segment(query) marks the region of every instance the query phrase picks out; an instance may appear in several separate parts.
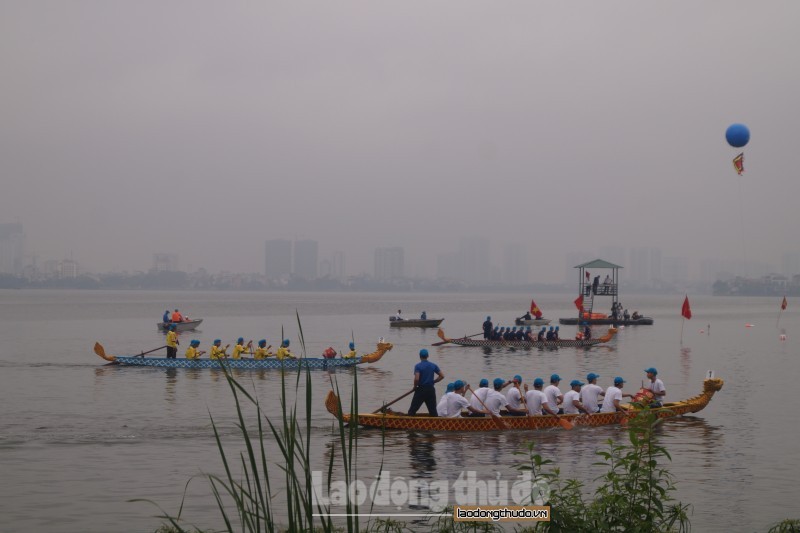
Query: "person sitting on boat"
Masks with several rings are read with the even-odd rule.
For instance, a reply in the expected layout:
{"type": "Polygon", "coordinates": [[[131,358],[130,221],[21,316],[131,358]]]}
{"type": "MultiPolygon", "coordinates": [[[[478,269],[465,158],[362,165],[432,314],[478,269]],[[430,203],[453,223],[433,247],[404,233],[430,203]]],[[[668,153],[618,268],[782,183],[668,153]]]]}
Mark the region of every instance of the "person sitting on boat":
{"type": "Polygon", "coordinates": [[[499,326],[495,326],[493,330],[491,332],[490,340],[499,340],[500,336],[499,330],[499,326]]]}
{"type": "Polygon", "coordinates": [[[430,416],[437,417],[435,383],[444,379],[444,375],[436,364],[428,361],[429,354],[427,349],[422,349],[419,353],[420,362],[415,365],[414,370],[414,393],[408,413],[409,417],[415,415],[424,402],[430,416]]]}
{"type": "Polygon", "coordinates": [[[401,315],[401,311],[402,310],[398,309],[397,313],[395,316],[395,320],[398,321],[403,320],[402,316],[401,315]]]}
{"type": "Polygon", "coordinates": [[[531,326],[527,326],[524,332],[522,340],[530,342],[535,340],[534,335],[533,337],[531,326]]]}
{"type": "Polygon", "coordinates": [[[559,339],[559,326],[556,326],[553,332],[553,339],[551,340],[558,341],[559,339]]]}
{"type": "Polygon", "coordinates": [[[532,320],[532,317],[530,311],[527,311],[523,316],[518,319],[519,320],[532,320]]]}
{"type": "Polygon", "coordinates": [[[493,383],[494,390],[490,390],[487,395],[487,397],[484,401],[485,406],[492,415],[499,416],[501,409],[505,408],[507,412],[510,416],[517,416],[520,414],[525,414],[525,409],[521,407],[516,408],[510,405],[509,404],[505,395],[501,391],[504,387],[511,383],[501,378],[496,378],[493,383]]]}
{"type": "Polygon", "coordinates": [[[533,382],[534,390],[528,390],[527,384],[525,387],[525,395],[528,413],[532,415],[537,415],[548,414],[553,416],[559,418],[557,411],[550,407],[546,396],[542,390],[545,381],[541,378],[536,378],[533,382]]]}
{"type": "Polygon", "coordinates": [[[278,360],[289,359],[296,359],[296,356],[290,351],[289,347],[290,343],[289,339],[284,339],[281,345],[276,352],[276,357],[278,360]]]}
{"type": "Polygon", "coordinates": [[[592,372],[587,375],[587,381],[588,383],[581,387],[580,396],[580,400],[589,412],[594,413],[599,412],[599,398],[604,395],[604,390],[596,384],[596,380],[600,376],[592,372]]]}
{"type": "Polygon", "coordinates": [[[470,409],[470,416],[483,416],[484,409],[480,402],[481,401],[485,401],[487,395],[489,391],[489,380],[484,378],[480,380],[478,389],[472,391],[472,396],[470,399],[470,406],[474,409],[470,409]]]}
{"type": "Polygon", "coordinates": [[[512,386],[506,395],[507,403],[509,407],[509,415],[514,416],[525,416],[526,411],[522,403],[522,393],[520,389],[522,383],[522,379],[520,375],[515,375],[512,380],[512,386]]]}
{"type": "Polygon", "coordinates": [[[169,324],[170,322],[170,314],[169,310],[165,310],[165,312],[163,316],[162,317],[162,322],[165,324],[169,324]]]}
{"type": "Polygon", "coordinates": [[[623,397],[633,398],[632,394],[624,393],[621,390],[625,381],[623,378],[618,376],[614,378],[613,385],[607,388],[600,412],[613,412],[620,411],[627,414],[627,409],[621,406],[621,402],[623,397]]]}
{"type": "Polygon", "coordinates": [[[350,342],[349,345],[349,350],[351,350],[347,353],[342,355],[343,360],[344,359],[352,359],[356,357],[357,353],[356,351],[354,342],[350,342]]]}
{"type": "Polygon", "coordinates": [[[456,380],[454,383],[454,390],[451,394],[446,395],[447,401],[445,415],[440,411],[438,416],[444,416],[452,418],[460,418],[463,409],[469,410],[470,415],[478,415],[483,416],[484,411],[475,408],[471,405],[470,400],[467,400],[464,395],[468,385],[462,380],[456,380]]]}
{"type": "Polygon", "coordinates": [[[176,330],[176,326],[173,324],[169,326],[166,338],[167,352],[167,358],[176,358],[177,354],[177,346],[179,345],[178,336],[176,330]]]}
{"type": "Polygon", "coordinates": [[[221,347],[221,339],[215,339],[212,345],[210,352],[210,359],[224,359],[228,357],[228,355],[226,352],[229,346],[229,344],[224,347],[221,347]]]}
{"type": "Polygon", "coordinates": [[[482,326],[483,329],[484,339],[489,341],[492,337],[492,333],[493,325],[490,316],[487,316],[482,326]]]}
{"type": "Polygon", "coordinates": [[[175,323],[179,323],[183,321],[183,318],[181,314],[177,308],[176,308],[172,314],[171,317],[171,322],[175,323]]]}
{"type": "Polygon", "coordinates": [[[261,339],[263,340],[258,341],[258,347],[254,352],[254,359],[260,360],[265,359],[274,355],[273,353],[268,351],[267,343],[266,339],[261,339]]]}
{"type": "Polygon", "coordinates": [[[554,340],[553,337],[554,327],[550,325],[549,329],[546,334],[546,339],[547,341],[551,341],[554,340]]]}
{"type": "Polygon", "coordinates": [[[520,327],[518,331],[517,330],[516,340],[521,341],[522,341],[526,340],[525,327],[520,327]]]}
{"type": "Polygon", "coordinates": [[[420,316],[420,319],[423,320],[427,320],[427,315],[426,311],[423,311],[420,316]]]}
{"type": "Polygon", "coordinates": [[[441,417],[447,417],[448,413],[447,409],[448,397],[455,390],[454,383],[448,383],[447,387],[445,392],[437,404],[437,414],[441,417]]]}
{"type": "Polygon", "coordinates": [[[241,354],[250,354],[252,347],[252,339],[246,344],[244,344],[244,338],[239,337],[233,349],[231,357],[234,359],[241,359],[241,354]]]}
{"type": "Polygon", "coordinates": [[[648,389],[654,394],[654,401],[650,404],[650,408],[661,407],[664,401],[666,393],[663,381],[657,377],[658,372],[656,368],[651,367],[645,370],[647,377],[651,381],[643,386],[648,389]]]}
{"type": "Polygon", "coordinates": [[[554,410],[557,410],[558,414],[563,414],[563,410],[559,406],[563,400],[563,395],[558,387],[561,380],[560,376],[557,374],[552,374],[550,378],[550,384],[544,390],[547,400],[548,405],[554,410]]]}
{"type": "Polygon", "coordinates": [[[581,414],[579,413],[591,414],[591,413],[580,400],[580,395],[581,389],[585,384],[579,380],[571,380],[570,384],[571,390],[565,393],[563,399],[563,408],[564,414],[581,414]]]}
{"type": "Polygon", "coordinates": [[[510,327],[504,327],[506,328],[501,328],[501,338],[504,340],[508,340],[511,329],[510,327]]]}
{"type": "Polygon", "coordinates": [[[190,345],[187,349],[185,353],[185,358],[191,360],[198,359],[206,352],[198,350],[200,344],[200,340],[194,339],[190,341],[190,345]]]}
{"type": "Polygon", "coordinates": [[[639,311],[634,311],[631,317],[632,320],[637,320],[642,317],[641,316],[638,312],[639,311]]]}
{"type": "Polygon", "coordinates": [[[547,327],[543,326],[537,335],[537,341],[542,342],[546,341],[545,340],[546,334],[546,328],[547,327]]]}

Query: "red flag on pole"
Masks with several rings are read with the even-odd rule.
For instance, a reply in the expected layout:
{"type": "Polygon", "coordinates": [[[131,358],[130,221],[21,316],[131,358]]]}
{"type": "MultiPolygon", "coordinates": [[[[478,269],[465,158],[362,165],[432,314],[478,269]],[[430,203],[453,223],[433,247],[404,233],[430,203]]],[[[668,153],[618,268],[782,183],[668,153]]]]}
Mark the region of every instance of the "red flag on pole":
{"type": "Polygon", "coordinates": [[[535,303],[533,299],[531,302],[530,313],[538,318],[542,316],[542,312],[541,311],[535,303]]]}
{"type": "Polygon", "coordinates": [[[781,310],[785,310],[787,308],[788,304],[786,297],[784,296],[781,306],[781,310]]]}
{"type": "Polygon", "coordinates": [[[688,298],[688,295],[687,295],[683,304],[681,313],[683,317],[687,319],[691,319],[692,318],[692,314],[688,298]]]}
{"type": "Polygon", "coordinates": [[[580,295],[574,302],[575,305],[582,314],[584,309],[583,306],[583,295],[580,295]]]}

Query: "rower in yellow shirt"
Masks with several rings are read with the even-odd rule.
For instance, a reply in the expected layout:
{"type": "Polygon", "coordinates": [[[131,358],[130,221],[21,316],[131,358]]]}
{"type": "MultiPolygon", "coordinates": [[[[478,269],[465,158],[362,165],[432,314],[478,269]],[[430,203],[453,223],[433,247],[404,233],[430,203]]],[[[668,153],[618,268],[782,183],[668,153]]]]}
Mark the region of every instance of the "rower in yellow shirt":
{"type": "Polygon", "coordinates": [[[211,349],[210,355],[210,359],[223,359],[228,357],[226,351],[229,346],[221,347],[221,339],[215,339],[211,349]]]}
{"type": "Polygon", "coordinates": [[[241,354],[251,354],[252,344],[252,339],[246,344],[244,344],[244,339],[241,337],[239,337],[233,349],[231,357],[234,359],[241,359],[241,354]]]}
{"type": "Polygon", "coordinates": [[[350,342],[349,347],[350,351],[346,354],[342,354],[342,358],[345,359],[351,359],[356,357],[357,353],[355,349],[355,345],[354,342],[350,342]]]}
{"type": "Polygon", "coordinates": [[[190,360],[199,359],[206,351],[197,350],[200,344],[199,340],[194,339],[190,342],[190,346],[187,349],[185,353],[185,357],[190,360]]]}
{"type": "Polygon", "coordinates": [[[254,353],[254,359],[264,359],[270,357],[274,355],[273,353],[269,351],[269,347],[267,346],[267,342],[264,338],[258,342],[258,347],[254,353]]]}
{"type": "Polygon", "coordinates": [[[275,355],[278,360],[289,359],[296,359],[296,356],[290,352],[289,348],[290,342],[288,339],[284,339],[281,346],[280,346],[275,355]]]}
{"type": "Polygon", "coordinates": [[[176,327],[173,323],[169,328],[166,338],[167,352],[167,358],[173,358],[173,359],[177,357],[177,347],[179,343],[178,339],[178,335],[176,331],[176,327]]]}

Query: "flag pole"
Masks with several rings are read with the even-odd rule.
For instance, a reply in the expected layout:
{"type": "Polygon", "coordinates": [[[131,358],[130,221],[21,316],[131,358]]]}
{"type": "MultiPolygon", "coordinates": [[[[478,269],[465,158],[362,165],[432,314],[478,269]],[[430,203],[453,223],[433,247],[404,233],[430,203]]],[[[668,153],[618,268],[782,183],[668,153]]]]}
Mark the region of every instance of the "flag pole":
{"type": "Polygon", "coordinates": [[[682,317],[681,330],[681,339],[680,341],[682,346],[683,340],[683,332],[685,320],[685,317],[682,317]]]}

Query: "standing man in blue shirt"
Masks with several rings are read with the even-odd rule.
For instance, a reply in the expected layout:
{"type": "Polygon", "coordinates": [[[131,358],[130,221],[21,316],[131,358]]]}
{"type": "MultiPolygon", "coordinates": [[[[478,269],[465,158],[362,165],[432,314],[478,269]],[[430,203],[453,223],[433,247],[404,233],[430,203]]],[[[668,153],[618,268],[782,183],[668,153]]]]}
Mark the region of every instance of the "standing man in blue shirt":
{"type": "Polygon", "coordinates": [[[414,394],[408,414],[410,416],[415,415],[423,403],[426,405],[430,416],[438,416],[436,407],[437,399],[434,385],[445,377],[437,365],[428,361],[428,352],[426,348],[419,351],[420,362],[415,365],[414,370],[414,394]]]}

